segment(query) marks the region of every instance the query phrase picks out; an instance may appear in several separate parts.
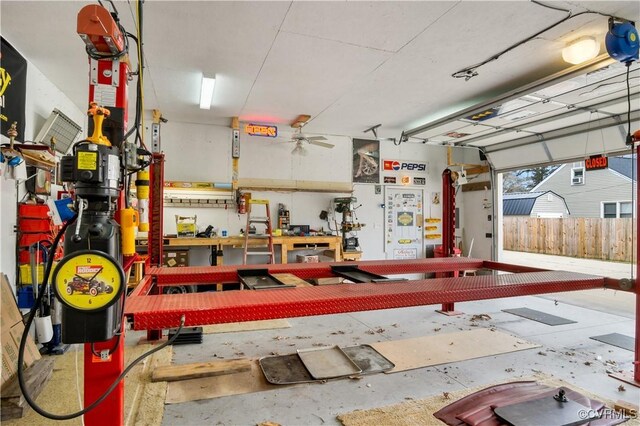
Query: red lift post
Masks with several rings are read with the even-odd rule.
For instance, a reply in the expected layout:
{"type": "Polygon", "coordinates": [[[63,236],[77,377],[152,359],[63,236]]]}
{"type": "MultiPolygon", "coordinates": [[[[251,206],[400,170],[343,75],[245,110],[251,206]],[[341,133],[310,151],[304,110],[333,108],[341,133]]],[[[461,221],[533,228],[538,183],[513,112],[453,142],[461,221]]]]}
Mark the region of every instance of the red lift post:
{"type": "MultiPolygon", "coordinates": [[[[455,240],[455,231],[456,215],[455,200],[456,196],[453,181],[452,171],[447,168],[442,172],[442,236],[441,257],[452,257],[456,255],[455,240]]],[[[454,303],[444,303],[438,312],[450,316],[461,315],[463,312],[455,311],[454,303]]],[[[435,275],[437,277],[457,277],[459,273],[458,270],[444,274],[435,275]]]]}
{"type": "MultiPolygon", "coordinates": [[[[77,17],[77,32],[86,45],[89,55],[89,104],[96,103],[110,110],[110,119],[105,123],[104,130],[112,144],[119,147],[123,141],[124,130],[128,123],[128,85],[129,69],[128,58],[120,55],[125,51],[126,41],[125,36],[107,9],[99,5],[92,4],[82,8],[77,17]]],[[[106,342],[84,343],[84,403],[85,407],[97,400],[112,384],[124,370],[124,322],[119,335],[106,342]],[[99,353],[103,350],[108,350],[111,354],[107,360],[94,356],[94,352],[99,353]]],[[[83,416],[86,425],[100,425],[105,424],[122,425],[124,421],[124,383],[121,381],[105,400],[94,409],[83,416]]],[[[118,209],[123,206],[123,199],[121,195],[118,209]]],[[[89,134],[93,122],[89,121],[89,134]]]]}

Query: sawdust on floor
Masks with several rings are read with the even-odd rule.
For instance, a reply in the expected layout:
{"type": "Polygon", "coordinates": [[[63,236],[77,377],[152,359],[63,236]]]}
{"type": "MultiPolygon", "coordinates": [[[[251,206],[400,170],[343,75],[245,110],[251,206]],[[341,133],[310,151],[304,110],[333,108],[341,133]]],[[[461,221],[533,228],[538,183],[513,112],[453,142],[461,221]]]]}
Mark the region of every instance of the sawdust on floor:
{"type": "MultiPolygon", "coordinates": [[[[392,425],[396,426],[405,425],[444,425],[441,421],[435,418],[433,414],[444,407],[468,395],[499,383],[494,383],[477,387],[464,389],[439,395],[424,399],[404,402],[393,405],[365,410],[357,410],[336,416],[338,420],[345,426],[392,425]]],[[[582,389],[560,379],[542,374],[538,375],[511,379],[506,382],[534,380],[551,387],[558,387],[562,386],[569,387],[592,399],[602,401],[609,407],[614,407],[614,402],[582,389]]],[[[640,425],[640,419],[633,419],[623,424],[636,426],[640,425]]]]}
{"type": "MultiPolygon", "coordinates": [[[[173,347],[169,346],[146,358],[130,371],[125,380],[125,425],[160,425],[164,414],[164,403],[167,386],[166,382],[151,383],[150,378],[152,369],[155,365],[171,363],[173,347]]],[[[83,397],[83,351],[79,345],[75,345],[66,353],[59,356],[54,356],[55,360],[52,376],[39,396],[36,401],[43,409],[55,414],[64,414],[79,411],[81,407],[80,401],[83,397]],[[78,378],[76,382],[76,356],[77,355],[78,378]]],[[[82,425],[80,418],[64,421],[57,421],[44,418],[30,409],[23,418],[3,421],[3,425],[37,425],[41,426],[82,425]]],[[[145,352],[153,348],[153,344],[125,346],[125,366],[145,352]]]]}

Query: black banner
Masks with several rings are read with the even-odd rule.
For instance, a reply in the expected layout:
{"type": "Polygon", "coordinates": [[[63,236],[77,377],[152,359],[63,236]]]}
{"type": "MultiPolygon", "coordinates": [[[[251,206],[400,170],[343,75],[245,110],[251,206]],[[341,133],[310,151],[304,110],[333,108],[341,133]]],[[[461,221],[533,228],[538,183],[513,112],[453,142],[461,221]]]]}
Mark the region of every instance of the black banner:
{"type": "Polygon", "coordinates": [[[17,122],[18,135],[16,139],[24,142],[25,116],[26,82],[27,62],[4,38],[1,38],[0,59],[0,129],[2,135],[7,136],[7,131],[13,122],[17,122]]]}

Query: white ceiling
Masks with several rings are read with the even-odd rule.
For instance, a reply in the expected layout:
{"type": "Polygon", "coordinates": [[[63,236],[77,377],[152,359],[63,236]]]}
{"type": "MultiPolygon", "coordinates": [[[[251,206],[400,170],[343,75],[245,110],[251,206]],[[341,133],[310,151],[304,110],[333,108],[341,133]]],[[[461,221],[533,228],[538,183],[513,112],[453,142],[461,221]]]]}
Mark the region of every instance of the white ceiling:
{"type": "MultiPolygon", "coordinates": [[[[586,34],[595,35],[601,42],[607,29],[606,17],[590,14],[572,19],[478,70],[480,75],[468,81],[451,78],[452,73],[482,60],[563,17],[564,13],[525,1],[413,2],[256,2],[152,1],[144,3],[144,35],[147,66],[145,85],[145,110],[160,108],[167,119],[184,122],[228,125],[231,116],[238,116],[244,121],[289,123],[299,114],[309,114],[313,117],[306,130],[312,133],[340,134],[359,137],[364,129],[381,122],[380,137],[397,137],[402,129],[409,129],[462,108],[566,68],[559,52],[565,43],[586,34]],[[218,78],[211,111],[198,109],[201,74],[218,78]]],[[[0,1],[1,34],[84,110],[87,100],[87,59],[82,42],[75,32],[77,11],[86,3],[75,1],[0,1]]],[[[554,6],[566,7],[576,12],[590,9],[631,19],[640,16],[640,3],[633,1],[553,2],[554,6]]],[[[128,2],[115,1],[124,27],[130,32],[135,32],[128,2]]]]}

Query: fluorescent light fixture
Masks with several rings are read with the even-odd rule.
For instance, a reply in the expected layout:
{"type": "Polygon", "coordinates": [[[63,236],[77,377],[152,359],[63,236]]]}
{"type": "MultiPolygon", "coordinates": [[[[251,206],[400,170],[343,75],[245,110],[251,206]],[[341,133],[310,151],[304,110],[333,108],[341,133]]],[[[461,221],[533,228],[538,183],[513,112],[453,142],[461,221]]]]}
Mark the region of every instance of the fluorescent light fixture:
{"type": "Polygon", "coordinates": [[[573,64],[579,64],[594,58],[597,56],[600,50],[600,45],[594,37],[583,37],[567,45],[562,51],[562,57],[564,61],[573,64]]]}
{"type": "Polygon", "coordinates": [[[209,78],[202,76],[201,90],[200,103],[200,108],[209,110],[210,109],[214,91],[215,83],[215,78],[209,78]]]}

